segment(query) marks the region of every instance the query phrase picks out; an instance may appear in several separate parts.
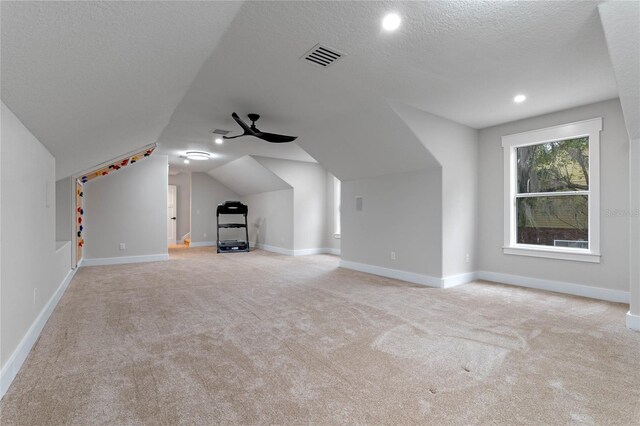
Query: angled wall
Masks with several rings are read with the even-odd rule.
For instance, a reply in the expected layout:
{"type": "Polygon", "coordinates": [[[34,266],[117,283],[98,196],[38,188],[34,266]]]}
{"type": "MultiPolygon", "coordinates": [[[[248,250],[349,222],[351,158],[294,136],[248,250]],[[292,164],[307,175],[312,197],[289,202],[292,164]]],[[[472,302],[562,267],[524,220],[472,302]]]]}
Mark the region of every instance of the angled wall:
{"type": "Polygon", "coordinates": [[[326,170],[317,163],[304,162],[254,156],[254,159],[293,188],[293,223],[294,239],[293,246],[294,250],[302,250],[324,248],[326,221],[326,170]]]}
{"type": "Polygon", "coordinates": [[[106,176],[89,181],[84,186],[84,206],[85,240],[83,265],[91,266],[97,264],[152,260],[162,260],[168,258],[167,243],[167,202],[168,164],[166,156],[154,154],[138,162],[106,176]],[[120,249],[120,243],[125,243],[125,250],[120,249]]]}
{"type": "Polygon", "coordinates": [[[468,127],[409,106],[398,103],[392,103],[393,109],[412,131],[424,146],[436,159],[442,168],[442,277],[449,277],[472,273],[476,270],[477,202],[477,164],[478,158],[477,131],[468,127]]]}
{"type": "Polygon", "coordinates": [[[0,367],[0,397],[4,394],[31,349],[48,318],[72,277],[70,243],[56,243],[55,159],[3,102],[1,108],[0,185],[1,200],[0,215],[0,228],[2,233],[0,237],[0,367]]]}
{"type": "Polygon", "coordinates": [[[630,310],[627,316],[627,327],[640,331],[640,213],[640,155],[640,57],[638,53],[640,49],[640,2],[615,2],[611,1],[598,4],[598,9],[607,44],[609,55],[616,77],[621,105],[629,138],[629,182],[630,212],[636,212],[629,215],[630,249],[629,257],[630,301],[630,310]]]}

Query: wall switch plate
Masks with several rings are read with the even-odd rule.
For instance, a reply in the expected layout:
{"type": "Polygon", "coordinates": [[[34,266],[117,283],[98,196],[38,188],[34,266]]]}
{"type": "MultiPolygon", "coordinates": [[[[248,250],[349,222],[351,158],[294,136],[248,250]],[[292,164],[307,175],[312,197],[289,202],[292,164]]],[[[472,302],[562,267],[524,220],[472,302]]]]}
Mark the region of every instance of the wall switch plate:
{"type": "Polygon", "coordinates": [[[203,237],[207,237],[207,234],[205,233],[204,232],[203,237]]]}
{"type": "Polygon", "coordinates": [[[37,288],[34,288],[33,293],[33,302],[34,306],[36,304],[37,296],[37,288]]]}
{"type": "Polygon", "coordinates": [[[391,251],[390,256],[392,260],[396,260],[396,253],[395,251],[391,251]]]}
{"type": "Polygon", "coordinates": [[[120,243],[119,246],[119,250],[125,250],[126,248],[126,244],[124,243],[120,243]]]}
{"type": "Polygon", "coordinates": [[[468,252],[465,257],[465,259],[466,263],[470,263],[470,255],[468,252]]]}
{"type": "Polygon", "coordinates": [[[356,205],[356,211],[362,211],[363,209],[363,200],[361,196],[357,196],[355,197],[356,205]]]}

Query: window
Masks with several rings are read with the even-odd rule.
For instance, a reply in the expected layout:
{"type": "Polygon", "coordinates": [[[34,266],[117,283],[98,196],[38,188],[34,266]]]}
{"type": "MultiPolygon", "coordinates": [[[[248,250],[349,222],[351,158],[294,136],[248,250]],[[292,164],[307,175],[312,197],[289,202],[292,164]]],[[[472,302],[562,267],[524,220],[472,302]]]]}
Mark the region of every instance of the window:
{"type": "Polygon", "coordinates": [[[504,254],[532,256],[591,262],[600,262],[599,208],[599,142],[602,118],[595,119],[502,137],[505,167],[505,213],[504,254]]]}

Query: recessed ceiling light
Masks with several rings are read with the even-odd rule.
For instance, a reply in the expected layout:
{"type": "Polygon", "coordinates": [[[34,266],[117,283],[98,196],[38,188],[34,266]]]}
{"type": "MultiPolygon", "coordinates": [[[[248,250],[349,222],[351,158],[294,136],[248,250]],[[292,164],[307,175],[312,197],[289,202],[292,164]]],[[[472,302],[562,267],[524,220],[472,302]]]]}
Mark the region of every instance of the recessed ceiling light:
{"type": "Polygon", "coordinates": [[[518,94],[520,95],[516,95],[513,100],[516,103],[521,103],[525,101],[526,100],[526,96],[522,94],[518,94]]]}
{"type": "Polygon", "coordinates": [[[187,159],[185,159],[184,162],[185,164],[189,164],[191,162],[187,159]]]}
{"type": "Polygon", "coordinates": [[[223,142],[224,141],[220,138],[216,138],[215,141],[216,144],[222,144],[223,142]]]}
{"type": "Polygon", "coordinates": [[[210,154],[206,152],[198,151],[189,151],[187,152],[186,153],[186,157],[191,160],[207,160],[210,158],[210,154]]]}
{"type": "Polygon", "coordinates": [[[382,22],[382,26],[384,30],[389,31],[394,31],[399,28],[399,27],[401,23],[401,19],[399,15],[395,13],[389,13],[383,18],[382,22]]]}

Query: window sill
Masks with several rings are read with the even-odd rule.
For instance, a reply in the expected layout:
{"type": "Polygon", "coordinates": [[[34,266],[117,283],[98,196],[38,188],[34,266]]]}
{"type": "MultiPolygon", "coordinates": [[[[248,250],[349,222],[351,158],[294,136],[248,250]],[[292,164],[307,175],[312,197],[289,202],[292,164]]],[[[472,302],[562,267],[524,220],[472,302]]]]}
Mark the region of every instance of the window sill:
{"type": "Polygon", "coordinates": [[[601,257],[600,253],[594,253],[583,250],[577,250],[555,249],[550,247],[540,248],[533,246],[512,246],[510,247],[503,247],[503,253],[509,255],[514,255],[545,258],[595,263],[600,263],[601,257]]]}
{"type": "Polygon", "coordinates": [[[341,234],[339,233],[334,233],[333,235],[334,239],[341,239],[341,234]]]}

